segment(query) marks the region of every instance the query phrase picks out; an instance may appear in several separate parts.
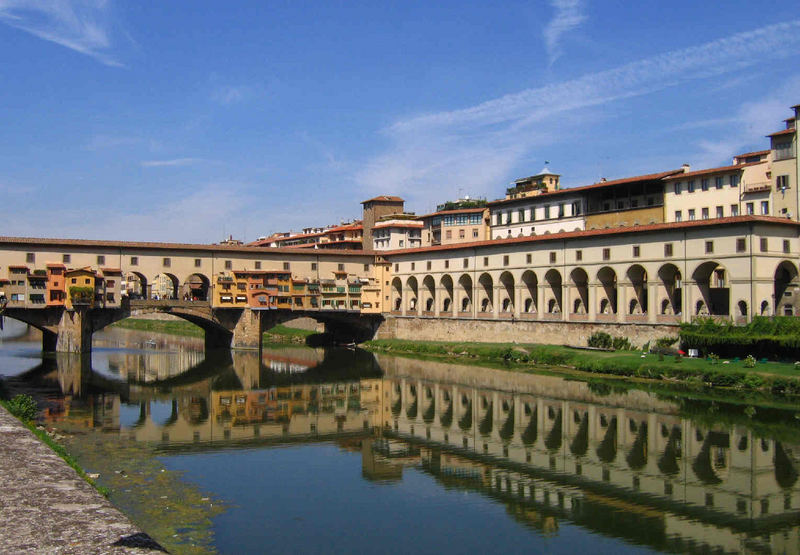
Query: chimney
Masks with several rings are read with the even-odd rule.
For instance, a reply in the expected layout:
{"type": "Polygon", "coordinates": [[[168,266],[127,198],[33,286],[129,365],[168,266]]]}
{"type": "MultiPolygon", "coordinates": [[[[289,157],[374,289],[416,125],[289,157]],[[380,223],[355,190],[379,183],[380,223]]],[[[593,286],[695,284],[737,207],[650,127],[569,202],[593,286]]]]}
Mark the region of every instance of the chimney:
{"type": "Polygon", "coordinates": [[[690,165],[686,163],[684,163],[681,167],[681,168],[683,171],[683,173],[688,173],[690,170],[690,165]]]}

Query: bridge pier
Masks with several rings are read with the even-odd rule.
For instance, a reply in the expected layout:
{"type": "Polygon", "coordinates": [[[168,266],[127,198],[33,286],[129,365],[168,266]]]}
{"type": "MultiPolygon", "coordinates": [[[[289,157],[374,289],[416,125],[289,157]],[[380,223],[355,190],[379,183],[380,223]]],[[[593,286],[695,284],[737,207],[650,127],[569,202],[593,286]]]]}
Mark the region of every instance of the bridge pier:
{"type": "Polygon", "coordinates": [[[261,311],[255,311],[249,308],[244,308],[236,324],[233,329],[233,337],[229,344],[232,349],[249,349],[261,351],[262,341],[262,336],[264,329],[264,325],[261,311]]]}
{"type": "Polygon", "coordinates": [[[86,353],[91,352],[92,344],[92,335],[93,329],[91,316],[87,310],[83,309],[75,310],[64,310],[61,315],[57,329],[57,338],[55,350],[59,352],[86,353]]]}

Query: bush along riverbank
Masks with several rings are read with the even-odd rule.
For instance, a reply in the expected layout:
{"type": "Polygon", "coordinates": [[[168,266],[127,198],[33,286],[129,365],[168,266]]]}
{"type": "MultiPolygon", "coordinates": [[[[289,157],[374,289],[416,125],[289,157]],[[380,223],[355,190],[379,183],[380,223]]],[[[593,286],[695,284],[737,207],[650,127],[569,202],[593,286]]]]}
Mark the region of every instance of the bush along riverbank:
{"type": "MultiPolygon", "coordinates": [[[[601,349],[585,350],[571,347],[550,345],[408,341],[391,339],[369,341],[362,346],[368,350],[393,354],[417,355],[451,359],[462,358],[484,363],[499,363],[525,370],[540,365],[575,370],[591,374],[703,385],[751,390],[766,390],[780,394],[800,395],[800,369],[795,364],[757,361],[753,358],[742,360],[722,360],[717,357],[706,359],[684,357],[679,353],[673,356],[663,354],[669,348],[653,349],[657,352],[629,351],[612,351],[601,349]]],[[[662,340],[662,345],[676,340],[662,340]]]]}
{"type": "Polygon", "coordinates": [[[739,326],[727,321],[718,321],[711,318],[700,318],[691,323],[681,324],[680,331],[681,346],[684,350],[696,349],[704,356],[713,353],[722,357],[736,357],[743,358],[751,356],[757,359],[765,358],[771,360],[796,359],[800,352],[800,319],[793,317],[764,317],[756,316],[749,324],[739,326]]]}

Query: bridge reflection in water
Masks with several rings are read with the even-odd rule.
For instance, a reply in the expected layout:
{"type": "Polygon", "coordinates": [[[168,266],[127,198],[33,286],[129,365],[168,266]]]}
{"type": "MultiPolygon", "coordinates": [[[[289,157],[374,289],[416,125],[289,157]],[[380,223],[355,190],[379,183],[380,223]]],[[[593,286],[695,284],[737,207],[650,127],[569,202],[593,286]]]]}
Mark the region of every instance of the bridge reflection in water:
{"type": "Polygon", "coordinates": [[[362,351],[287,349],[246,352],[206,359],[186,351],[171,362],[147,352],[109,353],[107,373],[92,372],[87,357],[63,356],[32,369],[18,381],[52,387],[52,402],[47,418],[76,422],[140,442],[151,442],[163,451],[196,450],[327,440],[361,450],[363,478],[380,481],[401,480],[405,466],[423,470],[445,486],[479,492],[504,504],[512,518],[543,533],[557,534],[562,518],[595,532],[663,550],[736,552],[753,551],[796,553],[800,550],[800,425],[791,409],[756,407],[755,415],[743,405],[698,401],[538,375],[520,374],[475,367],[371,355],[362,351]],[[150,407],[168,407],[159,416],[150,407]]]}

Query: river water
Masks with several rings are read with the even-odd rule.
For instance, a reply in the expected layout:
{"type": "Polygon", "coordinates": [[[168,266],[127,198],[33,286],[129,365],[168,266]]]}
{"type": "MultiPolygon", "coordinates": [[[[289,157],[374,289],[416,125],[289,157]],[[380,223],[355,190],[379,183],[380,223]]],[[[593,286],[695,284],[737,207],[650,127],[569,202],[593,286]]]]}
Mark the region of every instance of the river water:
{"type": "Polygon", "coordinates": [[[568,380],[549,373],[536,374],[371,354],[360,350],[313,349],[302,346],[272,346],[259,355],[247,351],[204,356],[201,340],[116,329],[96,334],[93,355],[43,358],[35,338],[10,330],[0,345],[0,373],[11,391],[28,391],[45,400],[44,423],[89,472],[100,474],[96,482],[111,489],[110,499],[173,553],[353,552],[382,553],[544,552],[557,553],[714,552],[800,553],[800,408],[796,399],[700,390],[651,389],[614,382],[568,380]]]}

